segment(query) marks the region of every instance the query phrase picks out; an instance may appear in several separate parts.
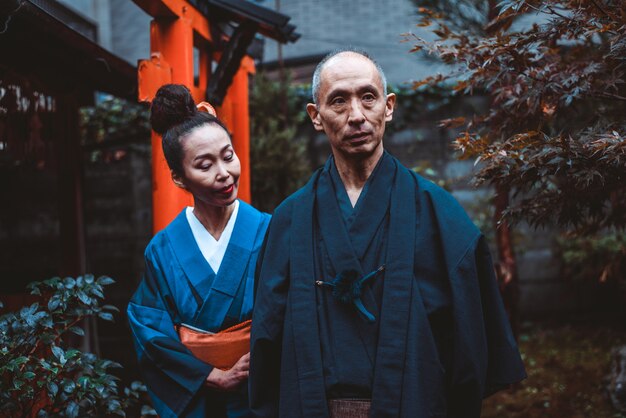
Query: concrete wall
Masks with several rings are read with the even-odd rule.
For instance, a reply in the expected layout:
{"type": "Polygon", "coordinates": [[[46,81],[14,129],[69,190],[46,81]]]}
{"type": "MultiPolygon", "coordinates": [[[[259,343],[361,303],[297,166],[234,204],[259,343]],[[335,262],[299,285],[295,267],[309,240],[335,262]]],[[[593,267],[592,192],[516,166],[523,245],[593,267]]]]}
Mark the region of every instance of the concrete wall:
{"type": "Polygon", "coordinates": [[[131,0],[56,0],[60,3],[97,24],[98,28],[98,43],[103,47],[134,65],[136,65],[138,59],[149,58],[149,34],[151,17],[142,10],[131,0]]]}
{"type": "MultiPolygon", "coordinates": [[[[365,49],[382,65],[390,82],[397,85],[445,69],[434,61],[426,60],[408,52],[411,48],[411,43],[401,43],[403,33],[416,31],[415,5],[409,0],[362,0],[357,2],[348,0],[280,0],[280,12],[292,17],[289,22],[297,26],[297,31],[303,35],[295,44],[289,44],[282,47],[284,59],[320,54],[324,54],[338,48],[351,46],[365,49]]],[[[278,57],[278,43],[267,39],[264,54],[264,62],[276,61],[278,57]]],[[[276,2],[272,0],[264,0],[259,3],[266,7],[276,10],[276,2]]]]}
{"type": "Polygon", "coordinates": [[[117,55],[136,66],[138,59],[148,59],[150,56],[150,22],[152,18],[139,8],[135,3],[130,0],[110,0],[112,8],[114,11],[112,22],[112,51],[117,55]]]}

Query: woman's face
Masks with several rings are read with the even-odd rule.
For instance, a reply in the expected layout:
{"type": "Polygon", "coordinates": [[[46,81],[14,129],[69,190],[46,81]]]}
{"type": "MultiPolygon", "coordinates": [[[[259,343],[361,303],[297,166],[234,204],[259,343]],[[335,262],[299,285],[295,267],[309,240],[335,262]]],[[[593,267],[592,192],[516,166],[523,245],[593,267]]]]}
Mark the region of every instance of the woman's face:
{"type": "Polygon", "coordinates": [[[232,204],[237,199],[238,185],[240,174],[240,162],[232,146],[230,138],[223,128],[216,124],[205,124],[194,129],[181,139],[183,152],[183,176],[172,175],[176,184],[192,193],[195,199],[214,206],[226,206],[232,204]]]}

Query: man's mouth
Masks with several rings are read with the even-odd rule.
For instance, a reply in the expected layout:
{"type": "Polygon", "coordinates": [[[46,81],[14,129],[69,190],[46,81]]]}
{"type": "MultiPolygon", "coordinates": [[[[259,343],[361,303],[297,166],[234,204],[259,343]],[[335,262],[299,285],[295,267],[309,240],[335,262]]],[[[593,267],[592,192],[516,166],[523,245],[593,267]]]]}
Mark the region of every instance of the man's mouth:
{"type": "Polygon", "coordinates": [[[366,140],[366,138],[371,134],[368,132],[359,132],[348,135],[347,138],[349,142],[360,142],[366,140]]]}

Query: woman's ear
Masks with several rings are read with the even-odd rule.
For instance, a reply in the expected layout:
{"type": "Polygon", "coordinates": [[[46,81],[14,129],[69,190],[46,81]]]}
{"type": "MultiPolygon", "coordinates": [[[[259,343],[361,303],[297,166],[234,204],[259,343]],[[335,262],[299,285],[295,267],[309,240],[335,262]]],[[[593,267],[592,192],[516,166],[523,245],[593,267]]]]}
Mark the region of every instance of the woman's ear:
{"type": "Polygon", "coordinates": [[[184,190],[186,190],[186,187],[183,180],[182,176],[176,173],[172,170],[170,170],[172,180],[176,186],[184,190]]]}

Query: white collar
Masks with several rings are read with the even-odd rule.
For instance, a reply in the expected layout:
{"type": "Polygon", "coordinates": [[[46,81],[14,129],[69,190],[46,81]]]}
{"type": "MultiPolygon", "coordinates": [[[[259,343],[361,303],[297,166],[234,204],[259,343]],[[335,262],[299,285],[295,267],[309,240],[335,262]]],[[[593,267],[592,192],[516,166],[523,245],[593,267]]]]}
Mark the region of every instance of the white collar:
{"type": "Polygon", "coordinates": [[[216,274],[218,272],[232,234],[238,214],[239,205],[239,201],[235,199],[233,211],[219,239],[215,239],[198,219],[193,212],[193,207],[186,207],[186,217],[197,245],[204,257],[216,274]]]}

